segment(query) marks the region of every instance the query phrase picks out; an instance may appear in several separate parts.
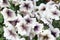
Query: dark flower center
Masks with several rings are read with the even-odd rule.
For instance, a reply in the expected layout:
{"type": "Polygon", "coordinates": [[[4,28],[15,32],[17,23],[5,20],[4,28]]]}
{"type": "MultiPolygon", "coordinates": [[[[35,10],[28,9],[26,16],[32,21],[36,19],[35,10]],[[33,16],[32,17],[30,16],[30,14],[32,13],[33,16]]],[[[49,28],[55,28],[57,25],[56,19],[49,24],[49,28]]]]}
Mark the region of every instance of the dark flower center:
{"type": "Polygon", "coordinates": [[[29,4],[24,3],[26,4],[23,6],[27,8],[25,9],[29,9],[30,8],[29,4]]]}
{"type": "Polygon", "coordinates": [[[37,31],[39,26],[35,25],[37,26],[34,26],[34,30],[37,31]]]}
{"type": "Polygon", "coordinates": [[[56,36],[56,32],[51,31],[51,33],[55,38],[56,36]]]}
{"type": "Polygon", "coordinates": [[[6,4],[7,4],[7,0],[3,0],[3,3],[6,4]]]}
{"type": "Polygon", "coordinates": [[[55,15],[59,14],[55,11],[55,12],[52,13],[55,15]]]}
{"type": "Polygon", "coordinates": [[[10,35],[13,35],[15,38],[15,34],[10,30],[9,31],[10,35]]]}
{"type": "Polygon", "coordinates": [[[6,12],[9,17],[12,17],[12,12],[10,10],[6,10],[8,11],[6,12]]]}
{"type": "Polygon", "coordinates": [[[27,20],[26,18],[26,22],[29,23],[32,21],[28,18],[27,20]]]}
{"type": "Polygon", "coordinates": [[[35,11],[38,11],[38,9],[35,9],[35,11]]]}
{"type": "Polygon", "coordinates": [[[20,21],[16,20],[13,20],[15,21],[9,21],[9,24],[10,22],[13,26],[17,26],[15,25],[20,21]]]}
{"type": "Polygon", "coordinates": [[[20,25],[22,26],[23,30],[27,30],[27,28],[25,24],[20,25]]]}
{"type": "Polygon", "coordinates": [[[45,11],[47,9],[44,7],[40,10],[45,11]]]}
{"type": "Polygon", "coordinates": [[[30,0],[32,1],[34,0],[30,0]]]}

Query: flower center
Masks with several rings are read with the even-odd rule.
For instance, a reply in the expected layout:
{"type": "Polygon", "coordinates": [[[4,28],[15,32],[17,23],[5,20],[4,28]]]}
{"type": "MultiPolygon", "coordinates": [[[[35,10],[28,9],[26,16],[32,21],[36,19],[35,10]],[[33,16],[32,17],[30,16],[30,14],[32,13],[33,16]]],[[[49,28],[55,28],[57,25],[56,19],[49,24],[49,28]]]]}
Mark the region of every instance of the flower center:
{"type": "Polygon", "coordinates": [[[39,26],[36,25],[34,28],[35,31],[37,31],[39,26]]]}
{"type": "Polygon", "coordinates": [[[27,20],[26,18],[26,22],[29,23],[32,21],[28,18],[27,20]]]}
{"type": "Polygon", "coordinates": [[[6,4],[7,4],[7,0],[3,0],[3,3],[6,4]]]}
{"type": "Polygon", "coordinates": [[[45,11],[47,9],[44,7],[40,10],[45,11]]]}
{"type": "Polygon", "coordinates": [[[55,12],[53,12],[53,15],[57,15],[58,14],[55,10],[55,12]]]}
{"type": "Polygon", "coordinates": [[[56,32],[51,31],[51,33],[55,38],[56,36],[56,32]]]}
{"type": "Polygon", "coordinates": [[[22,26],[23,30],[27,30],[27,28],[25,24],[20,25],[22,26]]]}
{"type": "Polygon", "coordinates": [[[10,30],[9,31],[10,35],[14,36],[15,38],[15,34],[10,30]]]}
{"type": "Polygon", "coordinates": [[[6,10],[8,11],[6,12],[9,17],[12,17],[12,12],[10,10],[6,10]]]}
{"type": "Polygon", "coordinates": [[[9,21],[9,24],[10,22],[13,26],[17,26],[15,25],[20,21],[16,20],[13,20],[15,21],[9,21]]]}
{"type": "Polygon", "coordinates": [[[29,4],[24,3],[26,4],[23,6],[27,8],[25,9],[29,9],[30,8],[29,4]]]}

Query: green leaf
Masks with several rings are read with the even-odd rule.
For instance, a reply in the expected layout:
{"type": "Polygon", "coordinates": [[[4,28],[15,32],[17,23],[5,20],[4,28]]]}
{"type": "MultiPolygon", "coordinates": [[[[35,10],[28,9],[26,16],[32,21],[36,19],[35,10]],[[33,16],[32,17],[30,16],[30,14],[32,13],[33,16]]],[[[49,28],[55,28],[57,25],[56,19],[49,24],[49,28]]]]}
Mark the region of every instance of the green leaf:
{"type": "Polygon", "coordinates": [[[60,30],[60,20],[53,20],[52,24],[55,28],[59,28],[60,30]]]}
{"type": "Polygon", "coordinates": [[[4,40],[5,39],[1,37],[0,40],[4,40]]]}
{"type": "Polygon", "coordinates": [[[38,6],[42,3],[46,3],[46,1],[44,0],[40,0],[37,2],[37,6],[38,6]]]}
{"type": "Polygon", "coordinates": [[[0,23],[3,23],[3,16],[0,12],[0,23]]]}
{"type": "Polygon", "coordinates": [[[57,40],[60,40],[60,37],[58,37],[57,40]]]}
{"type": "Polygon", "coordinates": [[[36,34],[34,38],[33,39],[33,40],[37,40],[38,39],[36,34]]]}

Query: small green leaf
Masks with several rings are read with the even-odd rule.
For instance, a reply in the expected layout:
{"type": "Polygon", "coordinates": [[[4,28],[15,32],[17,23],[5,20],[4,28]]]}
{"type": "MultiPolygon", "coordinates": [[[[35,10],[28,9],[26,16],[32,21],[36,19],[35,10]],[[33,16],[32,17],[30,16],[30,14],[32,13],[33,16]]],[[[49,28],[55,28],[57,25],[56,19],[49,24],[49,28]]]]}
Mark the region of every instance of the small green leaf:
{"type": "Polygon", "coordinates": [[[3,16],[0,12],[0,23],[3,23],[3,16]]]}

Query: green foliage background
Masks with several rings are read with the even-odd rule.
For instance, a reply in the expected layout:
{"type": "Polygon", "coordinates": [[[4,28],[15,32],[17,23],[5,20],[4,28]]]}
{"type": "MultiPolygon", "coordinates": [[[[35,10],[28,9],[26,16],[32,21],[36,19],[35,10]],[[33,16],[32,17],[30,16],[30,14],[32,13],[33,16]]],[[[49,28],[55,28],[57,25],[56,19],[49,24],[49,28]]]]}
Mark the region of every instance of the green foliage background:
{"type": "MultiPolygon", "coordinates": [[[[4,20],[2,14],[0,12],[0,40],[6,40],[3,36],[4,31],[3,30],[4,23],[3,25],[4,20]]],[[[52,24],[56,29],[56,27],[60,29],[60,20],[57,21],[53,20],[53,24],[52,24]]],[[[20,8],[18,7],[19,5],[15,7],[12,3],[10,8],[15,11],[16,11],[16,14],[18,9],[20,8]]],[[[40,0],[37,2],[37,6],[38,5],[41,3],[46,3],[46,1],[44,0],[40,0]]],[[[33,40],[37,40],[37,36],[36,35],[33,39],[33,40]]],[[[60,40],[60,36],[59,38],[56,39],[59,40],[60,40]]],[[[57,0],[59,1],[60,1],[60,0],[57,0]]],[[[26,39],[27,40],[27,36],[26,39]]]]}

